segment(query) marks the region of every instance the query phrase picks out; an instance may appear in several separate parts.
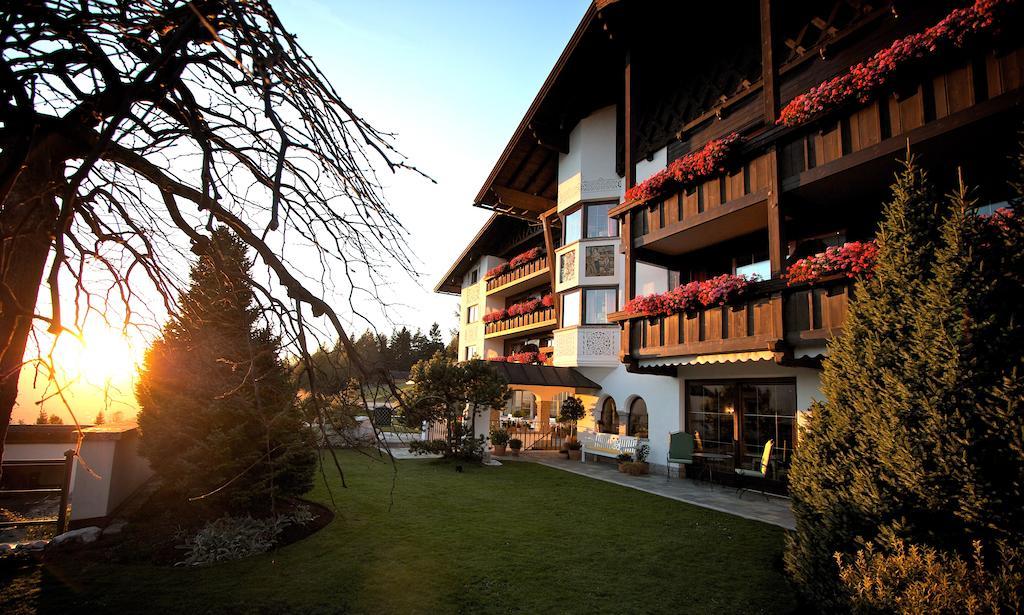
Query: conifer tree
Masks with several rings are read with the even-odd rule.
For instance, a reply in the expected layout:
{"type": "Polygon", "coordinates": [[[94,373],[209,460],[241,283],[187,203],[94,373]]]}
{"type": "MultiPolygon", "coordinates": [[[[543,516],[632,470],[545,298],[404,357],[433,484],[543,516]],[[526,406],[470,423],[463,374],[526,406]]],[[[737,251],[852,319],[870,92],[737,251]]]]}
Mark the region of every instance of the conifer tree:
{"type": "Polygon", "coordinates": [[[878,234],[879,253],[873,278],[859,282],[842,335],[831,344],[821,383],[827,401],[814,407],[790,474],[797,528],[788,541],[785,566],[805,594],[822,607],[843,608],[835,555],[850,556],[870,541],[885,546],[899,539],[968,556],[974,539],[993,549],[998,541],[1024,539],[1022,504],[1024,453],[1018,377],[1024,343],[1020,322],[1020,256],[1023,245],[1018,223],[1000,225],[975,215],[965,189],[947,199],[936,199],[926,177],[910,159],[897,179],[878,234]]]}
{"type": "Polygon", "coordinates": [[[296,392],[291,377],[279,357],[279,339],[267,328],[261,327],[249,280],[251,264],[243,242],[223,228],[215,231],[209,248],[192,267],[190,288],[180,299],[180,308],[148,351],[136,393],[140,406],[141,450],[167,486],[185,496],[198,496],[214,492],[236,508],[271,507],[275,497],[300,495],[311,487],[315,461],[311,436],[296,405],[296,392]]]}

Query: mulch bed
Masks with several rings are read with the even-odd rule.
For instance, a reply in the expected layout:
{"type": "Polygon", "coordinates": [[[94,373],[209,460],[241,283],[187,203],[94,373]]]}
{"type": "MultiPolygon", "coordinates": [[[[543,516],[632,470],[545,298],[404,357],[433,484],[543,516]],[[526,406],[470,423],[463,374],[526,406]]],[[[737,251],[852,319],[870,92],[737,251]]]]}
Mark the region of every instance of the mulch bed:
{"type": "MultiPolygon", "coordinates": [[[[162,491],[155,491],[147,500],[126,516],[128,524],[120,534],[102,537],[94,543],[65,545],[26,555],[29,559],[65,561],[87,556],[91,561],[102,561],[127,564],[151,564],[171,566],[185,558],[185,552],[175,546],[184,543],[185,537],[195,533],[209,521],[233,512],[213,501],[187,502],[162,491]]],[[[303,525],[290,525],[283,530],[274,549],[297,542],[313,534],[331,522],[335,516],[332,510],[318,503],[300,499],[280,500],[275,507],[276,514],[288,514],[301,504],[309,508],[315,518],[303,525]]],[[[253,517],[267,516],[253,513],[253,517]]]]}

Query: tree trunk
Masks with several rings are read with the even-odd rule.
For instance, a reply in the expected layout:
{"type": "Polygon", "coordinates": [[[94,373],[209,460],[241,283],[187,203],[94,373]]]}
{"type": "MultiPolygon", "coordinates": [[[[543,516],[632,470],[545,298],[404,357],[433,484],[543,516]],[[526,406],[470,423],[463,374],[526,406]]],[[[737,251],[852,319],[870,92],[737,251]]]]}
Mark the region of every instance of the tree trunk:
{"type": "Polygon", "coordinates": [[[0,209],[0,341],[0,409],[0,460],[3,456],[3,445],[17,398],[20,373],[35,308],[38,291],[41,285],[52,241],[52,234],[59,210],[56,201],[56,181],[63,178],[63,162],[55,163],[40,147],[27,162],[0,209]]]}

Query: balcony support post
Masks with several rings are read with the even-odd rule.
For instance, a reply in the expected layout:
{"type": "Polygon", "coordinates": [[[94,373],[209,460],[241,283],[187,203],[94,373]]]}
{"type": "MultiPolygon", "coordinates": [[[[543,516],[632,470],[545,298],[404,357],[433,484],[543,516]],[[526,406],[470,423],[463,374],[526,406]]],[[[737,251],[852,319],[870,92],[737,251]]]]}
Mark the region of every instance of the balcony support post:
{"type": "Polygon", "coordinates": [[[552,219],[557,213],[557,206],[546,211],[540,216],[542,222],[547,262],[549,270],[550,289],[554,301],[555,317],[559,327],[561,324],[561,302],[559,296],[556,292],[556,286],[557,276],[555,264],[555,244],[552,223],[552,219]]]}

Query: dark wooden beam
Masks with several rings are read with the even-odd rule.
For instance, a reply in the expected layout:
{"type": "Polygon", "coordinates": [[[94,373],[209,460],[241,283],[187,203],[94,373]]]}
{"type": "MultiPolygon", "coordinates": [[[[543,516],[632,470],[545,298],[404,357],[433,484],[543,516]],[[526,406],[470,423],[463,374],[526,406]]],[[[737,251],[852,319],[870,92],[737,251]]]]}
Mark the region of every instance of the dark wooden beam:
{"type": "Polygon", "coordinates": [[[558,130],[546,128],[531,122],[529,129],[535,141],[539,146],[564,154],[569,154],[569,141],[568,134],[558,130]]]}
{"type": "Polygon", "coordinates": [[[636,184],[635,161],[635,143],[636,111],[634,101],[634,81],[632,55],[632,51],[627,51],[625,59],[624,76],[624,146],[625,186],[627,191],[636,184]]]}
{"type": "Polygon", "coordinates": [[[492,189],[502,204],[539,214],[545,212],[556,204],[549,199],[510,188],[502,186],[494,186],[492,189]]]}
{"type": "Polygon", "coordinates": [[[766,125],[773,125],[778,111],[778,86],[776,81],[777,69],[774,52],[773,19],[773,12],[772,0],[760,0],[760,22],[761,40],[763,99],[764,115],[766,125]]]}
{"type": "Polygon", "coordinates": [[[543,229],[549,274],[551,292],[555,298],[555,314],[557,323],[561,323],[561,302],[559,296],[555,294],[556,282],[555,244],[552,223],[552,219],[557,216],[557,207],[553,207],[541,214],[541,220],[543,225],[543,229]]]}

